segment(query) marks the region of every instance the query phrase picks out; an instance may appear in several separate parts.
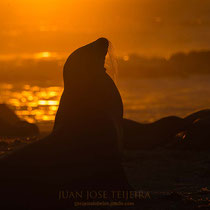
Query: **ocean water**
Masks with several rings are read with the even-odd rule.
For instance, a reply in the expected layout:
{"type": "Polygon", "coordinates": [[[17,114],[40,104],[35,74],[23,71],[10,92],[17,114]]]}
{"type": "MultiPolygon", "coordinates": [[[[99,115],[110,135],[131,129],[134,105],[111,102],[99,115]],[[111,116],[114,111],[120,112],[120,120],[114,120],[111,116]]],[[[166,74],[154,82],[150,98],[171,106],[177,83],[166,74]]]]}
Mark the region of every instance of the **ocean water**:
{"type": "MultiPolygon", "coordinates": [[[[210,107],[210,76],[207,75],[203,76],[197,76],[185,78],[171,78],[137,79],[121,79],[116,82],[122,97],[124,105],[124,116],[128,118],[142,122],[151,122],[166,116],[173,115],[183,117],[198,110],[208,108],[210,107]]],[[[58,106],[63,87],[58,85],[44,86],[28,84],[24,84],[16,83],[18,84],[0,83],[0,103],[7,103],[16,113],[19,117],[33,123],[48,122],[53,122],[58,106]]]]}
{"type": "Polygon", "coordinates": [[[147,79],[130,80],[120,81],[119,85],[124,104],[125,112],[125,117],[142,122],[152,122],[163,117],[171,115],[175,116],[184,117],[198,110],[210,108],[210,78],[209,74],[204,76],[196,76],[185,78],[169,78],[147,79]]]}

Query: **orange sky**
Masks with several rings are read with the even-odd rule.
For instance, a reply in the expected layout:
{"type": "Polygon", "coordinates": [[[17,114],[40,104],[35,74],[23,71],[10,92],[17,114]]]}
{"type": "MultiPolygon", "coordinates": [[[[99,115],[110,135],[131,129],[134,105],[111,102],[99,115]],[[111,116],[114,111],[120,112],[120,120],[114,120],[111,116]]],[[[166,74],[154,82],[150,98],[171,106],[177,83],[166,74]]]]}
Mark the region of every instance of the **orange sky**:
{"type": "Polygon", "coordinates": [[[115,48],[118,55],[125,55],[131,52],[148,55],[162,55],[167,56],[172,53],[181,50],[188,51],[194,49],[210,49],[210,1],[208,0],[0,0],[0,39],[1,41],[0,54],[33,53],[45,51],[62,53],[66,52],[70,52],[76,48],[101,36],[105,36],[111,40],[115,48]]]}

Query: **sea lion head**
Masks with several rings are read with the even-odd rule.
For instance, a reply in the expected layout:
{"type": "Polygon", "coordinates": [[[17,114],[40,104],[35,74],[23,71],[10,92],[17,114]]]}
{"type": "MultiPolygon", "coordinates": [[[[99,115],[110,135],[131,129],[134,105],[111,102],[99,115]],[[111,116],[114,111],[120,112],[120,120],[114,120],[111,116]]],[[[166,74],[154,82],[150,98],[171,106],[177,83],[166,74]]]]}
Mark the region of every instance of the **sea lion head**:
{"type": "Polygon", "coordinates": [[[80,76],[78,77],[85,76],[97,75],[107,70],[104,68],[105,60],[108,50],[109,46],[109,42],[108,39],[104,38],[100,38],[95,41],[75,50],[68,58],[64,66],[64,81],[70,77],[76,76],[80,76]]]}

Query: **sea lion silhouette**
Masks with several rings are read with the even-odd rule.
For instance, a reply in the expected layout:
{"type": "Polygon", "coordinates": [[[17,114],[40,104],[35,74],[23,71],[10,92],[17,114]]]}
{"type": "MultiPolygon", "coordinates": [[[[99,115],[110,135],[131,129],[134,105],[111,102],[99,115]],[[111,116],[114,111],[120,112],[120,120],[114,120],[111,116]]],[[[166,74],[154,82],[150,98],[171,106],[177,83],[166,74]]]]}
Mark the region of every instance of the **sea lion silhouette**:
{"type": "Polygon", "coordinates": [[[185,120],[179,117],[173,116],[168,116],[151,123],[140,123],[132,120],[126,119],[123,120],[123,126],[124,132],[123,141],[124,149],[129,150],[138,150],[153,149],[159,147],[164,147],[173,144],[173,137],[178,133],[185,130],[188,124],[185,121],[185,120]]]}
{"type": "Polygon", "coordinates": [[[209,131],[210,123],[210,109],[205,109],[193,113],[184,118],[184,119],[188,125],[184,131],[178,137],[178,139],[181,144],[180,144],[184,149],[201,150],[209,150],[210,146],[210,140],[209,142],[210,134],[210,129],[209,131]]]}
{"type": "MultiPolygon", "coordinates": [[[[78,132],[82,132],[81,127],[88,127],[88,133],[92,129],[96,132],[95,126],[99,127],[100,123],[95,123],[95,121],[100,122],[100,119],[109,120],[115,127],[119,139],[122,138],[122,128],[123,106],[121,97],[118,90],[113,81],[107,73],[104,67],[105,58],[108,51],[109,41],[103,37],[94,42],[80,48],[75,51],[70,55],[65,64],[63,73],[64,79],[64,90],[61,98],[59,107],[56,115],[53,132],[55,133],[60,132],[65,134],[67,133],[62,131],[67,127],[68,133],[75,132],[75,128],[78,132]],[[93,122],[94,127],[91,127],[91,122],[93,122]],[[72,127],[73,131],[68,130],[72,127]]],[[[110,126],[109,122],[107,125],[110,126]]]]}
{"type": "Polygon", "coordinates": [[[105,60],[110,42],[105,38],[101,38],[78,49],[71,54],[64,65],[64,89],[56,116],[53,130],[53,134],[61,136],[65,139],[68,139],[73,137],[77,140],[72,141],[72,148],[77,148],[71,153],[78,156],[78,151],[80,151],[82,155],[77,157],[77,161],[94,163],[95,165],[94,174],[97,170],[102,172],[94,177],[91,187],[96,187],[104,188],[103,184],[104,182],[107,188],[107,181],[111,183],[112,187],[122,188],[126,183],[126,179],[122,168],[120,165],[120,144],[122,136],[123,105],[120,94],[115,84],[104,68],[105,60]],[[101,180],[97,183],[96,179],[100,178],[101,180]],[[95,186],[92,185],[94,181],[95,186]]]}
{"type": "Polygon", "coordinates": [[[74,51],[67,60],[64,66],[64,90],[56,116],[53,132],[50,136],[24,147],[5,157],[0,160],[0,196],[5,202],[5,207],[15,207],[35,209],[57,209],[67,207],[72,205],[74,201],[66,200],[58,201],[58,192],[62,190],[76,191],[107,190],[129,190],[130,186],[127,181],[121,162],[119,143],[121,137],[123,110],[122,100],[116,86],[111,78],[106,73],[104,66],[105,57],[107,53],[109,45],[109,41],[104,38],[100,39],[74,51]],[[12,193],[15,196],[11,198],[12,193]]]}
{"type": "Polygon", "coordinates": [[[210,109],[202,109],[204,110],[200,110],[189,115],[184,118],[186,122],[190,123],[188,124],[193,123],[198,120],[203,119],[207,117],[210,117],[210,109]]]}
{"type": "Polygon", "coordinates": [[[207,116],[200,119],[196,119],[192,125],[186,130],[185,135],[186,135],[184,140],[188,143],[188,147],[189,149],[198,150],[209,150],[210,146],[210,140],[209,142],[210,136],[210,116],[207,116]]]}

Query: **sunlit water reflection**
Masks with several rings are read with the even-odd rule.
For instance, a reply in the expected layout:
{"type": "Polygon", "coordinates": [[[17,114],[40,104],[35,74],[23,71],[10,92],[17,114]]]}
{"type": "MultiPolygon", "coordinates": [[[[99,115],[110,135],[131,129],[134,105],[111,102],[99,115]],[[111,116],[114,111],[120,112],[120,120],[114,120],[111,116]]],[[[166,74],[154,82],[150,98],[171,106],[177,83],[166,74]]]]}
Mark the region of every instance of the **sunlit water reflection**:
{"type": "MultiPolygon", "coordinates": [[[[144,122],[150,122],[169,115],[176,115],[182,117],[192,112],[200,109],[207,108],[210,104],[210,77],[203,76],[201,77],[183,78],[169,79],[165,78],[159,79],[132,79],[122,80],[117,83],[122,96],[124,104],[125,117],[144,122]]],[[[9,84],[5,83],[0,85],[0,103],[7,103],[21,118],[31,122],[49,122],[54,120],[63,88],[60,86],[54,86],[46,87],[22,84],[9,84]]]]}
{"type": "Polygon", "coordinates": [[[29,122],[52,121],[54,120],[55,114],[57,110],[59,103],[60,96],[62,92],[62,87],[56,86],[49,87],[45,87],[25,85],[0,84],[0,93],[1,97],[0,102],[3,103],[7,103],[11,108],[15,110],[16,114],[29,122]]]}

